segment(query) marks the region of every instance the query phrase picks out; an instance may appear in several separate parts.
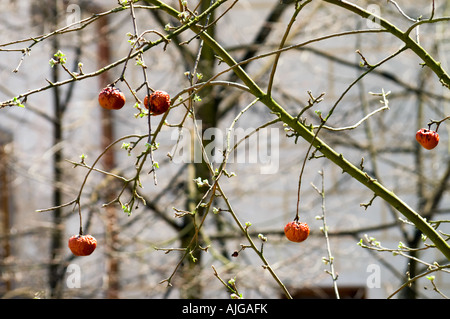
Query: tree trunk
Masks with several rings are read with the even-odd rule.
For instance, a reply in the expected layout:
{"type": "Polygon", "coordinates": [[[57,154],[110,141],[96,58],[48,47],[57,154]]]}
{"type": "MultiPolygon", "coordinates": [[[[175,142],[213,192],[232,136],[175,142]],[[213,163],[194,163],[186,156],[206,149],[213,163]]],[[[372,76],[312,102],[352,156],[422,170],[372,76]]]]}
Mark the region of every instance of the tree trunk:
{"type": "MultiPolygon", "coordinates": [[[[61,168],[61,164],[63,157],[61,145],[63,138],[63,129],[62,124],[64,111],[59,87],[53,87],[53,140],[52,144],[54,151],[52,160],[53,172],[53,206],[56,207],[62,205],[62,194],[60,186],[63,181],[63,172],[61,168]]],[[[62,245],[64,226],[61,208],[56,208],[53,212],[53,227],[51,237],[51,245],[49,274],[50,296],[53,298],[62,298],[62,290],[63,268],[60,263],[63,245],[62,245]]],[[[51,19],[51,27],[55,29],[58,25],[59,19],[58,13],[59,11],[58,4],[58,0],[50,1],[51,19]]],[[[53,82],[57,82],[59,78],[59,67],[53,66],[51,76],[53,82]]],[[[53,55],[60,47],[58,37],[54,37],[52,44],[53,55]]]]}
{"type": "MultiPolygon", "coordinates": [[[[107,275],[108,281],[107,285],[106,298],[111,299],[115,299],[119,298],[119,292],[120,288],[119,279],[119,259],[114,255],[119,243],[118,239],[117,214],[115,206],[109,205],[105,207],[107,219],[106,233],[107,261],[107,275]]],[[[108,21],[106,16],[98,21],[98,57],[99,69],[110,63],[111,59],[110,44],[108,37],[108,21]]],[[[101,108],[101,119],[102,135],[101,146],[103,150],[114,141],[114,122],[113,111],[101,108]]],[[[114,150],[111,150],[102,157],[102,163],[106,171],[112,171],[116,165],[114,150]]],[[[111,83],[107,71],[99,76],[100,85],[100,89],[111,83]]],[[[115,198],[115,193],[114,188],[110,186],[105,192],[105,201],[109,202],[115,198]]]]}
{"type": "MultiPolygon", "coordinates": [[[[192,252],[192,256],[188,256],[182,269],[182,275],[184,282],[180,292],[182,297],[186,299],[195,299],[202,298],[202,289],[198,274],[201,272],[201,261],[202,253],[198,246],[203,244],[201,238],[197,240],[192,241],[195,235],[194,218],[200,219],[203,215],[203,208],[200,207],[196,214],[193,218],[185,217],[182,231],[184,234],[181,239],[182,247],[185,247],[192,252]]],[[[206,129],[217,126],[217,118],[218,102],[215,97],[212,87],[207,87],[201,90],[201,103],[194,102],[194,109],[196,114],[196,118],[201,124],[201,128],[202,144],[212,142],[203,140],[204,133],[206,129]]],[[[211,177],[208,167],[203,158],[200,163],[193,162],[188,165],[187,210],[192,211],[202,198],[203,193],[192,180],[199,177],[203,180],[211,177]]],[[[196,73],[202,73],[206,79],[214,76],[215,62],[214,52],[209,47],[203,46],[201,53],[200,62],[196,73]]],[[[202,11],[209,7],[209,1],[202,1],[202,11]]],[[[208,33],[213,36],[214,27],[208,28],[208,33]]],[[[197,135],[192,132],[191,137],[195,140],[197,135]]],[[[213,21],[213,17],[210,17],[209,21],[213,21]]],[[[196,75],[193,75],[194,80],[196,75]]]]}
{"type": "MultiPolygon", "coordinates": [[[[1,227],[0,232],[0,237],[3,237],[3,241],[1,249],[1,255],[2,260],[7,261],[11,254],[10,231],[11,202],[10,199],[11,194],[10,185],[10,177],[8,172],[9,156],[5,146],[10,140],[10,136],[3,138],[3,132],[0,136],[0,207],[1,219],[0,223],[1,227]]],[[[0,275],[1,280],[0,285],[4,287],[4,291],[0,293],[6,293],[12,289],[12,280],[7,276],[4,277],[0,275]]]]}

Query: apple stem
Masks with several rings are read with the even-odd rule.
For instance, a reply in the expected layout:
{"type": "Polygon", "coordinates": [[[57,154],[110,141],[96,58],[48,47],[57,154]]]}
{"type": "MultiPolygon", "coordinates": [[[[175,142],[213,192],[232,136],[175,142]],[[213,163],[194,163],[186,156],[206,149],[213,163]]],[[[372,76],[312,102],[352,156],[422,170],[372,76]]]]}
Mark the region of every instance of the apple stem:
{"type": "Polygon", "coordinates": [[[79,216],[80,225],[79,230],[79,235],[81,236],[83,235],[82,224],[82,219],[81,208],[80,205],[78,210],[79,216]]]}

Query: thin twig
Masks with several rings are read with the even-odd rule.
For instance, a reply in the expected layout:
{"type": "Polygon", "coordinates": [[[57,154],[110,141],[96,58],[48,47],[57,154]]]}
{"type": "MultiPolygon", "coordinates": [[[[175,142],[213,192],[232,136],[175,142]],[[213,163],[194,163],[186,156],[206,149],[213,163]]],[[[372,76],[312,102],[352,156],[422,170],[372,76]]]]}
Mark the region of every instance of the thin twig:
{"type": "Polygon", "coordinates": [[[413,283],[415,281],[421,278],[429,275],[437,271],[445,269],[450,268],[450,265],[445,265],[441,266],[433,266],[432,269],[431,269],[410,279],[404,283],[390,295],[386,298],[389,299],[390,299],[393,297],[399,292],[406,287],[407,287],[413,283]]]}
{"type": "MultiPolygon", "coordinates": [[[[379,112],[389,109],[389,106],[384,106],[380,108],[375,110],[364,117],[359,121],[356,124],[349,126],[337,128],[335,128],[328,126],[324,125],[323,128],[324,129],[332,131],[339,131],[352,130],[356,128],[372,116],[379,112]]],[[[315,126],[314,125],[314,129],[316,129],[319,127],[315,126]]]]}
{"type": "Polygon", "coordinates": [[[322,205],[321,204],[322,215],[317,218],[322,220],[322,225],[321,229],[326,241],[327,255],[326,259],[324,256],[323,260],[325,264],[329,264],[330,270],[326,272],[331,276],[333,284],[333,288],[337,299],[340,299],[339,291],[338,289],[337,282],[338,276],[335,270],[334,265],[334,258],[331,252],[331,246],[328,234],[328,226],[326,222],[325,194],[324,177],[324,169],[318,173],[321,175],[321,185],[322,185],[320,190],[312,184],[313,187],[318,193],[321,197],[322,205]]]}
{"type": "MultiPolygon", "coordinates": [[[[290,31],[298,15],[305,5],[306,6],[309,2],[310,4],[311,0],[308,0],[301,4],[297,3],[296,6],[294,13],[291,18],[286,29],[282,38],[279,45],[279,49],[283,48],[287,40],[290,31]]],[[[273,64],[271,73],[269,77],[269,81],[267,90],[267,94],[270,96],[272,92],[272,88],[274,80],[275,74],[281,54],[281,52],[277,52],[275,56],[275,60],[273,64]]]]}

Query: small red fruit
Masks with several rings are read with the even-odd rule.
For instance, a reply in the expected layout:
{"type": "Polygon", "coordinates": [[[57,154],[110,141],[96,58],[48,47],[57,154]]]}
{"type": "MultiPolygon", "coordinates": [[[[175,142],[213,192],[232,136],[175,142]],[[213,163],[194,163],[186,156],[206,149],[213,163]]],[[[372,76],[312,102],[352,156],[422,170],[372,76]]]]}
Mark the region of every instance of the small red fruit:
{"type": "Polygon", "coordinates": [[[75,235],[69,238],[68,246],[74,255],[79,256],[87,256],[89,255],[96,249],[97,243],[96,239],[93,236],[89,235],[75,235]]]}
{"type": "Polygon", "coordinates": [[[151,115],[159,115],[164,113],[169,109],[170,105],[170,97],[168,93],[163,91],[155,91],[150,95],[150,99],[147,95],[144,100],[144,106],[148,109],[149,109],[151,115]]]}
{"type": "Polygon", "coordinates": [[[439,139],[439,134],[435,131],[424,128],[421,129],[416,132],[416,140],[426,149],[430,150],[434,148],[438,145],[439,139]]]}
{"type": "Polygon", "coordinates": [[[116,110],[120,109],[124,106],[125,102],[126,101],[125,96],[120,90],[116,88],[111,86],[108,86],[101,90],[99,94],[98,99],[99,103],[103,108],[111,110],[116,110]]]}
{"type": "Polygon", "coordinates": [[[294,221],[287,223],[285,227],[284,228],[284,232],[287,239],[293,242],[301,242],[307,239],[308,235],[309,237],[310,230],[309,226],[305,223],[297,222],[298,221],[294,221]]]}

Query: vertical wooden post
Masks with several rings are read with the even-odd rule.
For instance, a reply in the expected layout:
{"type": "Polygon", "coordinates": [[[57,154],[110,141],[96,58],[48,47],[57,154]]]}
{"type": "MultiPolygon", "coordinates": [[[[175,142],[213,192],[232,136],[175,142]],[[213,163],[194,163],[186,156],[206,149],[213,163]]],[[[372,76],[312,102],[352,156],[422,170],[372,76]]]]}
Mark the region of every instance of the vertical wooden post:
{"type": "MultiPolygon", "coordinates": [[[[106,232],[107,260],[107,267],[108,283],[106,295],[107,299],[115,299],[119,298],[119,292],[120,288],[119,281],[119,261],[114,252],[118,244],[117,218],[116,209],[113,205],[105,207],[107,219],[106,232]]],[[[97,25],[98,43],[98,60],[99,68],[103,67],[111,61],[111,56],[110,43],[108,40],[108,18],[104,17],[99,20],[97,25]]],[[[114,120],[113,111],[101,108],[101,123],[102,133],[101,146],[104,150],[114,139],[114,120]]],[[[116,166],[115,159],[115,153],[111,150],[104,155],[102,159],[102,163],[106,171],[110,171],[116,166]]],[[[99,83],[101,89],[111,82],[107,72],[103,72],[99,77],[99,83]]],[[[114,189],[107,189],[105,193],[105,200],[108,202],[115,198],[114,189]]]]}
{"type": "MultiPolygon", "coordinates": [[[[2,136],[0,136],[0,207],[1,219],[0,223],[1,227],[0,232],[0,236],[3,237],[1,258],[6,261],[9,256],[11,256],[11,250],[9,234],[10,234],[10,206],[11,208],[10,196],[12,195],[10,191],[10,180],[8,172],[8,165],[9,161],[8,154],[5,148],[5,146],[8,141],[4,140],[2,136]]],[[[7,278],[2,280],[4,285],[5,290],[4,292],[10,291],[12,287],[11,279],[7,278]]]]}

